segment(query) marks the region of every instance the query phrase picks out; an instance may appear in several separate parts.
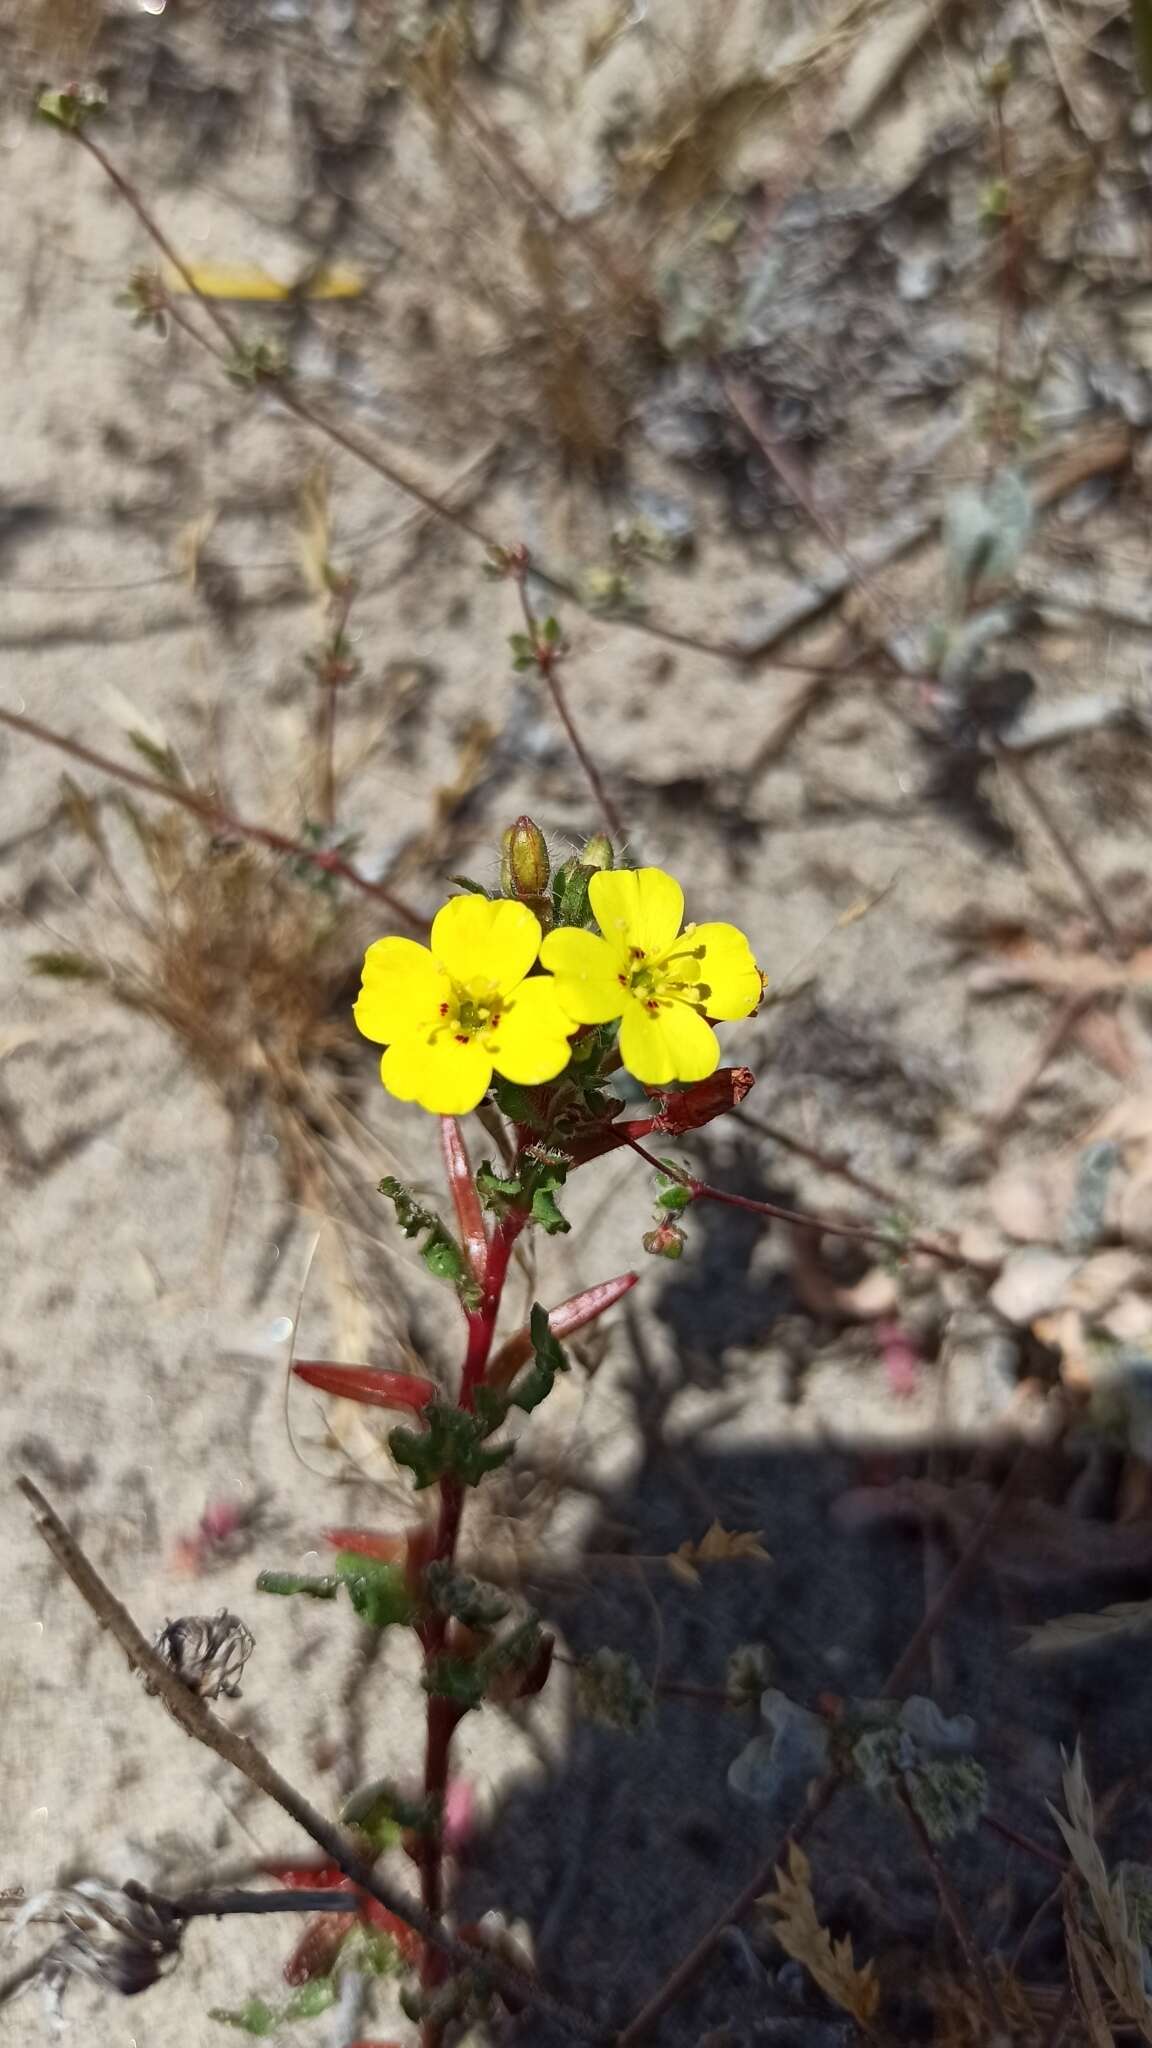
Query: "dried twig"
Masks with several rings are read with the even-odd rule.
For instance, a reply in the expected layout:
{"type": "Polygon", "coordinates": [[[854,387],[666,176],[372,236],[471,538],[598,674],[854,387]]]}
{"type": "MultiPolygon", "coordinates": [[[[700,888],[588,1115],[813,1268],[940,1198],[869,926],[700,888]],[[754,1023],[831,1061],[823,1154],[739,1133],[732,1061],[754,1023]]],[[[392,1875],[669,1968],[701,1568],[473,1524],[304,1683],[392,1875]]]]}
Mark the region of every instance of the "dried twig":
{"type": "Polygon", "coordinates": [[[549,640],[536,616],[527,588],[529,561],[526,549],[516,550],[513,574],[528,635],[531,640],[536,667],[550,693],[554,707],[599,808],[608,832],[619,848],[627,836],[623,820],[608,793],[598,767],[582,738],[573,718],[557,671],[562,648],[560,640],[549,640]]]}
{"type": "MultiPolygon", "coordinates": [[[[33,1509],[37,1531],[89,1607],[100,1626],[113,1634],[133,1668],[140,1671],[186,1733],[225,1760],[294,1820],[341,1870],[359,1887],[460,1968],[476,1969],[477,1952],[455,1937],[419,1903],[382,1880],[341,1831],[302,1796],[250,1739],[234,1732],[178,1676],[141,1633],[131,1615],[111,1591],[38,1487],[24,1475],[16,1482],[33,1509]]],[[[536,2008],[575,2039],[603,2040],[603,2032],[581,2014],[543,1991],[534,1980],[487,1951],[482,1962],[485,1974],[514,2000],[536,2008]]]]}
{"type": "Polygon", "coordinates": [[[1004,772],[1011,778],[1033,814],[1045,831],[1079,890],[1105,944],[1112,948],[1119,944],[1119,934],[1104,900],[1075,847],[1056,819],[1046,799],[1041,795],[1019,756],[1000,746],[995,746],[995,755],[1004,772]]]}
{"type": "Polygon", "coordinates": [[[941,1905],[954,1931],[978,1992],[991,2032],[991,2041],[1010,2042],[1012,2030],[999,2001],[960,1897],[916,1807],[904,1783],[899,1794],[900,1802],[923,1857],[931,1872],[941,1905]]]}
{"type": "Polygon", "coordinates": [[[213,800],[174,781],[157,779],[88,747],[23,714],[0,707],[0,724],[52,747],[81,762],[164,801],[178,805],[194,815],[215,832],[251,840],[285,856],[304,861],[326,873],[340,877],[361,892],[385,903],[405,924],[423,933],[428,922],[384,884],[372,882],[336,853],[313,847],[258,824],[239,818],[213,800]]]}

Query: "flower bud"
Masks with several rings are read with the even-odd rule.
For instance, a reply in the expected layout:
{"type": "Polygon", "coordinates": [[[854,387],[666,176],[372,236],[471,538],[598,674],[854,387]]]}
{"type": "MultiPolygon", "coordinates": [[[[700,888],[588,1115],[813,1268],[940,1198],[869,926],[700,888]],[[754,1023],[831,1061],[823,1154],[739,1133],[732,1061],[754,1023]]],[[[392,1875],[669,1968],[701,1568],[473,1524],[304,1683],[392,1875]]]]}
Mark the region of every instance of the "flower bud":
{"type": "Polygon", "coordinates": [[[553,907],[557,925],[582,927],[590,918],[589,899],[589,884],[593,871],[577,858],[571,857],[563,863],[557,871],[553,887],[553,907]]]}
{"type": "Polygon", "coordinates": [[[527,901],[545,896],[550,878],[550,863],[545,839],[538,826],[527,816],[522,816],[503,833],[500,875],[501,888],[503,895],[527,901]]]}
{"type": "Polygon", "coordinates": [[[611,870],[614,866],[614,852],[611,841],[606,834],[599,833],[594,835],[587,841],[581,857],[584,865],[591,868],[601,870],[611,870]]]}
{"type": "Polygon", "coordinates": [[[653,1229],[643,1234],[642,1241],[644,1250],[651,1255],[671,1260],[677,1260],[682,1256],[685,1244],[685,1233],[680,1227],[670,1221],[663,1221],[653,1229]]]}

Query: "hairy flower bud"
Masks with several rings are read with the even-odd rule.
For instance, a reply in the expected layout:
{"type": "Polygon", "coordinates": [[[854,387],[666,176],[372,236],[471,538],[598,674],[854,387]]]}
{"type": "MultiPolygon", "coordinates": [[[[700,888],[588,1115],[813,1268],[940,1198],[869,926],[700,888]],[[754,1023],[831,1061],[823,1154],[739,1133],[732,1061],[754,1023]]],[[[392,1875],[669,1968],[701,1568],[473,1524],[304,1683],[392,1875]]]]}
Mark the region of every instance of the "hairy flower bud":
{"type": "Polygon", "coordinates": [[[550,862],[545,839],[539,828],[529,817],[523,815],[503,833],[500,875],[501,889],[504,895],[528,902],[546,895],[550,880],[550,862]]]}
{"type": "Polygon", "coordinates": [[[611,870],[614,866],[614,852],[611,841],[606,834],[600,833],[594,835],[587,841],[581,857],[584,865],[597,870],[611,870]]]}

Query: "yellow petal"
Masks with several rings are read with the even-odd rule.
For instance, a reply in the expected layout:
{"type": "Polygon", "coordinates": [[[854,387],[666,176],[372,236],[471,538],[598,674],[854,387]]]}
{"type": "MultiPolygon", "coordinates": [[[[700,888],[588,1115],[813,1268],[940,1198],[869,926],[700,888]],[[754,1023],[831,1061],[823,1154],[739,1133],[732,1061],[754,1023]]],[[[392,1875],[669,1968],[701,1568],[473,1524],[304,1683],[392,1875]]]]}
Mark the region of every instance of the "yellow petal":
{"type": "Polygon", "coordinates": [[[450,1034],[440,1034],[433,1042],[424,1037],[407,1037],[390,1046],[381,1059],[381,1078],[385,1089],[402,1101],[415,1101],[426,1110],[443,1115],[463,1115],[478,1106],[492,1078],[492,1062],[475,1039],[460,1040],[450,1034]]]}
{"type": "Polygon", "coordinates": [[[680,931],[684,907],[683,892],[678,882],[659,868],[649,867],[636,870],[600,871],[592,877],[589,891],[591,906],[606,939],[618,952],[638,948],[648,957],[667,951],[680,931]]]}
{"type": "Polygon", "coordinates": [[[568,1036],[577,1026],[563,1010],[552,982],[544,976],[524,980],[501,1014],[500,1023],[484,1034],[484,1045],[498,1073],[521,1085],[535,1085],[555,1078],[567,1065],[571,1054],[568,1036]]]}
{"type": "Polygon", "coordinates": [[[715,1071],[719,1061],[719,1045],[714,1032],[695,1010],[680,1002],[664,1004],[653,1014],[638,1000],[629,999],[622,1018],[619,1046],[625,1068],[645,1084],[658,1087],[675,1080],[686,1082],[705,1079],[715,1071]]]}
{"type": "Polygon", "coordinates": [[[537,919],[525,905],[507,900],[492,901],[475,895],[465,895],[450,900],[435,917],[430,936],[432,954],[454,980],[466,988],[475,982],[490,985],[502,993],[510,993],[526,975],[538,956],[542,933],[537,919]]]}
{"type": "Polygon", "coordinates": [[[375,942],[365,954],[362,991],[354,1007],[355,1022],[364,1036],[383,1045],[439,1022],[440,1004],[452,994],[448,980],[426,947],[406,938],[392,937],[375,942]]]}
{"type": "Polygon", "coordinates": [[[589,932],[570,928],[560,928],[546,936],[540,951],[541,964],[555,977],[556,993],[567,1015],[577,1023],[597,1023],[609,1021],[621,1015],[627,993],[619,981],[620,968],[617,955],[603,939],[589,932]]]}
{"type": "Polygon", "coordinates": [[[710,992],[703,1000],[708,1015],[719,1020],[737,1020],[749,1016],[761,1000],[762,982],[748,940],[737,928],[725,923],[711,923],[690,927],[684,938],[689,945],[706,947],[704,957],[695,970],[710,992]]]}

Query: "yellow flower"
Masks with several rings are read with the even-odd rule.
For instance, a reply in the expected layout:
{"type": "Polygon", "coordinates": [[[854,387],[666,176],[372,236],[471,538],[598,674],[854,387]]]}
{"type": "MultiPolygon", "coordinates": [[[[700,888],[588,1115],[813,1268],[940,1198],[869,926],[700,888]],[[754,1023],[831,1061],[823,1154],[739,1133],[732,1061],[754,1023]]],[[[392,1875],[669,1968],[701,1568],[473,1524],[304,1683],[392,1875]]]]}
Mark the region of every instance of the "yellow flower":
{"type": "Polygon", "coordinates": [[[707,1019],[736,1020],[750,1015],[761,999],[763,984],[746,937],[728,923],[691,924],[681,931],[685,899],[679,883],[658,868],[600,871],[590,879],[590,902],[604,936],[569,928],[556,929],[542,942],[541,963],[553,976],[561,1005],[575,1023],[594,1024],[620,1018],[619,1046],[625,1068],[649,1086],[701,1080],[715,1072],[720,1047],[707,1019]]]}
{"type": "Polygon", "coordinates": [[[428,947],[401,937],[387,937],[370,946],[365,957],[362,989],[353,1014],[363,1035],[387,1047],[381,1062],[382,1083],[391,1094],[438,1114],[464,1114],[478,1105],[496,1073],[528,1086],[553,1079],[567,1065],[571,1051],[567,1040],[576,1027],[560,1005],[553,982],[543,975],[527,979],[540,949],[541,927],[524,904],[465,895],[449,901],[434,918],[428,947]]]}

